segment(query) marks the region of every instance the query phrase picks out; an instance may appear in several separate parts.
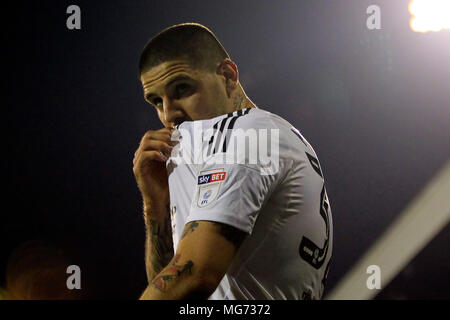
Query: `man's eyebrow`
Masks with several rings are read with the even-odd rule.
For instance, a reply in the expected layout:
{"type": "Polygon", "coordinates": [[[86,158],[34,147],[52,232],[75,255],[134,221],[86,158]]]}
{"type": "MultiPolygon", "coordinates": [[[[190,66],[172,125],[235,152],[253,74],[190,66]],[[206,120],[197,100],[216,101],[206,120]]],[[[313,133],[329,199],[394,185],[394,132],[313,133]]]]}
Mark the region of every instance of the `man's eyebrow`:
{"type": "MultiPolygon", "coordinates": [[[[165,89],[169,88],[174,82],[181,80],[192,80],[192,78],[187,75],[182,74],[174,77],[168,80],[164,87],[165,87],[165,89]]],[[[151,98],[157,94],[150,92],[148,92],[145,96],[145,98],[147,101],[151,99],[151,98]]]]}

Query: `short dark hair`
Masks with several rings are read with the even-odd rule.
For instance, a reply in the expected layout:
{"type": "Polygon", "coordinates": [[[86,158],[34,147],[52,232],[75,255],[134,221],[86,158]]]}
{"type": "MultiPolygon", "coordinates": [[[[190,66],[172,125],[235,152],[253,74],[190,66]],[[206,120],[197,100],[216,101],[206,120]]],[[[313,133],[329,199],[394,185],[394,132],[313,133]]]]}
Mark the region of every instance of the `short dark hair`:
{"type": "Polygon", "coordinates": [[[182,23],[165,29],[147,42],[140,56],[139,63],[139,77],[152,68],[164,62],[175,60],[185,60],[189,65],[195,69],[211,71],[215,70],[217,63],[229,57],[227,52],[211,30],[201,24],[195,23],[182,23]]]}

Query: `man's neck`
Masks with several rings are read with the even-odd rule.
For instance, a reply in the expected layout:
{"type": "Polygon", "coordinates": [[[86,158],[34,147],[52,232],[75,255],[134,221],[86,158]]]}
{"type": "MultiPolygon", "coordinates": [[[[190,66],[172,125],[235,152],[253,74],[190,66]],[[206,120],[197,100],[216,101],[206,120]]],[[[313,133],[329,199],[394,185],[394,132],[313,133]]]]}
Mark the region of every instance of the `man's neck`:
{"type": "Polygon", "coordinates": [[[236,111],[241,109],[252,108],[257,108],[255,104],[242,92],[239,92],[234,99],[234,104],[233,111],[236,111]]]}

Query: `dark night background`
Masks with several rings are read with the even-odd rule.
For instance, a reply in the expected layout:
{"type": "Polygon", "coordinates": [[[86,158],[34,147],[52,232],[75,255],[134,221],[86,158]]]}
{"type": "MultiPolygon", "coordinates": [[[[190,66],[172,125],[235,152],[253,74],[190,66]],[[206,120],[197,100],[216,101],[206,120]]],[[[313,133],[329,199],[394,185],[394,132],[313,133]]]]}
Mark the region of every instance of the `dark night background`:
{"type": "MultiPolygon", "coordinates": [[[[422,34],[409,30],[408,1],[371,0],[257,1],[192,1],[18,1],[2,13],[4,81],[3,124],[3,201],[0,226],[0,285],[5,286],[5,270],[9,256],[17,246],[28,240],[41,239],[57,245],[70,257],[70,263],[81,266],[83,290],[86,298],[137,299],[145,287],[144,244],[145,235],[140,196],[132,172],[132,159],[141,137],[147,130],[161,127],[151,107],[145,103],[137,76],[137,62],[141,50],[149,38],[164,28],[180,22],[199,22],[213,30],[238,66],[243,87],[256,106],[282,116],[299,129],[315,148],[321,162],[331,203],[335,230],[333,260],[326,293],[331,289],[450,157],[450,31],[422,34]],[[366,29],[366,8],[372,4],[380,5],[382,30],[366,29]],[[81,7],[81,30],[68,30],[66,9],[71,3],[81,7]]],[[[383,299],[449,299],[450,229],[448,225],[376,298],[383,299]]]]}

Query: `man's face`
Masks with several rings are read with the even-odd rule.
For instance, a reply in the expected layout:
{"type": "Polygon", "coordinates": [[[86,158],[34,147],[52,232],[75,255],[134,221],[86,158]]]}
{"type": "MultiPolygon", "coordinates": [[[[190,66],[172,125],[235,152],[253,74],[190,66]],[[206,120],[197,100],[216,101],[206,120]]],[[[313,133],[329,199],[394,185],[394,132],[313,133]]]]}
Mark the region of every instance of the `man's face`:
{"type": "Polygon", "coordinates": [[[144,94],[145,100],[156,108],[159,118],[165,127],[170,127],[185,121],[199,120],[208,119],[226,113],[228,101],[223,78],[219,74],[210,72],[193,69],[185,61],[172,61],[165,62],[153,68],[141,75],[141,80],[144,90],[144,94]]]}

